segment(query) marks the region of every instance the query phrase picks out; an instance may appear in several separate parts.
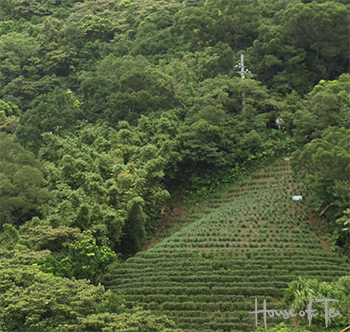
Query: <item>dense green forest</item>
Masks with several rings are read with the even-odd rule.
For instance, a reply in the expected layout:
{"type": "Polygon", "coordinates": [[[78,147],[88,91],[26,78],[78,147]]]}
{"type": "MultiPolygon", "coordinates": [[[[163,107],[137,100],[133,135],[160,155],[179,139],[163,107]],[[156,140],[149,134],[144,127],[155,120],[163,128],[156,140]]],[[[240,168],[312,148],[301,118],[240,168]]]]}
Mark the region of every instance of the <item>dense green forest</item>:
{"type": "MultiPolygon", "coordinates": [[[[182,331],[173,320],[140,307],[130,307],[124,297],[104,287],[109,276],[119,270],[123,261],[146,248],[146,241],[154,237],[159,229],[160,213],[180,201],[212,199],[223,186],[234,185],[252,175],[254,170],[288,157],[296,178],[301,179],[305,186],[303,197],[316,230],[326,237],[330,249],[345,259],[350,256],[350,142],[349,5],[347,0],[275,0],[0,0],[0,11],[0,331],[73,331],[182,331]],[[242,54],[246,71],[244,77],[238,73],[242,54]],[[280,127],[275,121],[282,118],[280,127]]],[[[299,281],[305,288],[302,299],[296,295],[293,283],[286,285],[285,303],[299,305],[315,294],[324,295],[326,287],[335,289],[345,305],[350,296],[350,285],[348,279],[323,280],[334,284],[325,285],[311,279],[299,281]]]]}

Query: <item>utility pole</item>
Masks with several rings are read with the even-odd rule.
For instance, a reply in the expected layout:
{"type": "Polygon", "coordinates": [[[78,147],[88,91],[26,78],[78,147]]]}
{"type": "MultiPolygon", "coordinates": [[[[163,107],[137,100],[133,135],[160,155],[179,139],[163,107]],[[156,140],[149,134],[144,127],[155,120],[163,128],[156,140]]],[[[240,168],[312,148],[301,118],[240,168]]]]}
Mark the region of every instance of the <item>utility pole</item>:
{"type": "MultiPolygon", "coordinates": [[[[238,72],[241,76],[242,81],[245,77],[246,72],[247,73],[251,73],[244,64],[244,56],[245,55],[241,54],[241,62],[237,65],[234,66],[237,67],[241,70],[237,71],[237,74],[238,72]]],[[[245,93],[243,90],[242,95],[242,114],[245,113],[245,93]]]]}

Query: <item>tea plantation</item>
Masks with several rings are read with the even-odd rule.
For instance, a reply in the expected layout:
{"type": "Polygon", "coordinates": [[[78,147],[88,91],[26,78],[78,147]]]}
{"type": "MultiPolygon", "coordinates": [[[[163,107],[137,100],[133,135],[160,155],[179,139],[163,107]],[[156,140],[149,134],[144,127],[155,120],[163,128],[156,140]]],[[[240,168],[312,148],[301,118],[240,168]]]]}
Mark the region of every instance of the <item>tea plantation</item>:
{"type": "MultiPolygon", "coordinates": [[[[112,274],[105,279],[105,285],[112,290],[125,295],[128,307],[139,305],[146,309],[165,314],[176,322],[178,327],[186,332],[195,331],[255,331],[255,315],[248,313],[255,310],[255,299],[258,299],[258,307],[262,310],[263,300],[267,300],[267,309],[285,309],[280,302],[290,281],[299,276],[305,276],[319,279],[323,281],[333,281],[342,276],[350,274],[350,265],[329,250],[324,248],[319,238],[313,233],[309,218],[309,210],[304,200],[296,201],[291,200],[292,195],[307,195],[300,181],[293,180],[288,161],[283,161],[252,174],[250,180],[241,185],[234,186],[218,197],[209,200],[203,208],[207,215],[197,220],[150,249],[139,253],[125,262],[112,274]]],[[[285,320],[281,317],[268,318],[268,326],[272,327],[285,320]]],[[[263,326],[261,314],[259,325],[263,326]]]]}

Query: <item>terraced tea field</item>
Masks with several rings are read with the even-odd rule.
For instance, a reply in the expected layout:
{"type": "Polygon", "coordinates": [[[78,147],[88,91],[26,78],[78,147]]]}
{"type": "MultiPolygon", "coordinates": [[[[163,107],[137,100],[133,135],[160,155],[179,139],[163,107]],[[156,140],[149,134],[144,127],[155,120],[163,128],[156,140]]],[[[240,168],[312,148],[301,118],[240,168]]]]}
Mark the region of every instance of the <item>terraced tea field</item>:
{"type": "MultiPolygon", "coordinates": [[[[312,231],[309,220],[309,213],[304,201],[291,201],[291,195],[305,195],[305,191],[301,183],[293,180],[288,161],[283,161],[251,175],[251,179],[242,185],[232,187],[224,194],[207,202],[203,209],[207,214],[153,247],[129,259],[104,281],[107,288],[125,295],[128,306],[140,305],[157,313],[167,314],[183,331],[255,331],[255,316],[248,313],[255,310],[255,299],[258,299],[259,309],[262,309],[263,300],[266,299],[268,308],[282,309],[279,299],[283,296],[287,284],[298,276],[307,276],[326,281],[333,281],[342,276],[350,274],[350,266],[342,259],[323,247],[321,242],[312,231]]],[[[283,317],[268,318],[268,326],[272,327],[283,321],[283,317]]]]}

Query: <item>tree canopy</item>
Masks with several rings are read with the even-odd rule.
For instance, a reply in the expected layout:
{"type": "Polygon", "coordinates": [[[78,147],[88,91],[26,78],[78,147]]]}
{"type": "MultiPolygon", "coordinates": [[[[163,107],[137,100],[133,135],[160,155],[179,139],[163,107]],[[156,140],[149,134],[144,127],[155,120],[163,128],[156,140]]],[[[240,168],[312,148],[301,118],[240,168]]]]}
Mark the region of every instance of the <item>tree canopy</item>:
{"type": "Polygon", "coordinates": [[[293,169],[302,175],[309,191],[306,198],[311,211],[328,220],[329,232],[342,252],[349,254],[350,155],[349,151],[350,101],[348,1],[270,0],[119,0],[1,0],[0,7],[0,227],[2,289],[0,330],[53,331],[178,331],[171,322],[141,309],[125,310],[120,297],[116,298],[99,285],[105,275],[123,260],[145,248],[146,240],[157,234],[160,215],[172,199],[182,201],[195,192],[203,198],[253,165],[260,165],[267,160],[290,156],[293,169]],[[244,78],[239,75],[243,54],[246,73],[244,78]]]}

